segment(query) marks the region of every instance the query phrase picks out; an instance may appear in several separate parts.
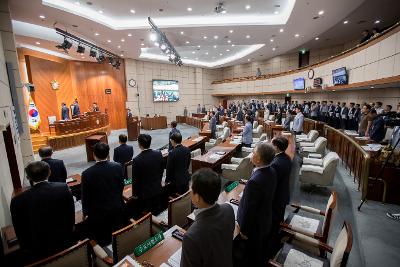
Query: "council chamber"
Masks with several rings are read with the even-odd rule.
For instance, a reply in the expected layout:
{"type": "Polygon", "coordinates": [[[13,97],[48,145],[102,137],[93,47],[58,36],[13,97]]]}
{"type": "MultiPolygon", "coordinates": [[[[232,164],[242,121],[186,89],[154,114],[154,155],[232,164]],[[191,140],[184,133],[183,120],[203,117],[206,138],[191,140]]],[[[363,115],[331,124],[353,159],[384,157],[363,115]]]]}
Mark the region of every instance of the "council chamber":
{"type": "Polygon", "coordinates": [[[92,267],[97,266],[226,267],[281,266],[290,267],[399,266],[400,259],[400,2],[395,0],[296,0],[165,1],[47,0],[0,0],[0,86],[0,225],[1,231],[0,266],[92,267]]]}

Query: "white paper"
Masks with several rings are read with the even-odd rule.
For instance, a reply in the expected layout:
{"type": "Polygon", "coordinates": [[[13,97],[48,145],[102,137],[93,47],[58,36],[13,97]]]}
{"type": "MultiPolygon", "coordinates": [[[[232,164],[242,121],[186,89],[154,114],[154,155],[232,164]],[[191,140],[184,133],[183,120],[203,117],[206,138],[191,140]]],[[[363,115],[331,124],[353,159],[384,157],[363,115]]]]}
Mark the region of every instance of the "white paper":
{"type": "Polygon", "coordinates": [[[213,154],[211,156],[210,154],[210,159],[213,159],[217,160],[221,158],[222,156],[223,155],[213,154]]]}
{"type": "Polygon", "coordinates": [[[78,212],[82,210],[82,205],[80,199],[78,202],[77,200],[74,204],[75,208],[75,212],[78,212]]]}
{"type": "Polygon", "coordinates": [[[314,267],[321,267],[323,266],[323,262],[321,260],[313,258],[297,250],[293,249],[291,249],[288,254],[285,261],[283,266],[286,267],[301,267],[305,266],[314,267]]]}
{"type": "Polygon", "coordinates": [[[74,181],[74,178],[70,177],[66,179],[66,183],[69,183],[74,181]]]}
{"type": "Polygon", "coordinates": [[[179,267],[180,265],[181,258],[182,248],[178,249],[168,260],[168,264],[172,266],[173,267],[179,267]]]}
{"type": "Polygon", "coordinates": [[[128,255],[126,256],[120,261],[116,264],[113,266],[122,267],[127,267],[132,266],[137,267],[141,267],[141,265],[135,260],[130,256],[128,255]],[[128,263],[128,264],[126,263],[127,261],[128,263]],[[132,265],[127,265],[130,264],[132,265]]]}
{"type": "Polygon", "coordinates": [[[320,221],[315,219],[304,217],[298,215],[294,215],[290,223],[291,226],[305,230],[308,232],[310,232],[314,233],[317,231],[320,221]]]}
{"type": "Polygon", "coordinates": [[[239,194],[239,197],[242,198],[243,196],[243,190],[242,193],[239,194]]]}

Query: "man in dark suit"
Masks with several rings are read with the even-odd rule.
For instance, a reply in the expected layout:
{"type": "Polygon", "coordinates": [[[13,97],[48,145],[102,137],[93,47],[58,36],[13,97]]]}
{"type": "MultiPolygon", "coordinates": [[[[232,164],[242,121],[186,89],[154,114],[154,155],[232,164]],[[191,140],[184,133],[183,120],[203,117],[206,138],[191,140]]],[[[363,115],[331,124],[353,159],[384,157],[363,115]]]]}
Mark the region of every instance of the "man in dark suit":
{"type": "Polygon", "coordinates": [[[252,174],[246,185],[239,205],[237,219],[240,229],[240,235],[241,241],[238,240],[234,242],[243,242],[245,259],[242,266],[265,266],[270,255],[272,218],[273,210],[273,201],[275,193],[277,180],[276,172],[270,165],[274,155],[274,150],[273,146],[267,143],[258,143],[253,152],[252,162],[255,166],[252,174]]]}
{"type": "Polygon", "coordinates": [[[371,124],[370,128],[368,130],[368,135],[370,139],[378,143],[382,141],[384,139],[385,135],[385,123],[383,118],[379,115],[377,115],[377,111],[373,108],[370,112],[370,116],[371,124]]]}
{"type": "Polygon", "coordinates": [[[209,124],[209,128],[211,132],[211,138],[215,139],[216,137],[216,129],[217,119],[214,111],[212,111],[211,114],[211,118],[209,124]]]}
{"type": "Polygon", "coordinates": [[[61,114],[61,120],[68,120],[70,119],[69,114],[69,110],[67,106],[66,107],[66,103],[62,103],[61,114]]]}
{"type": "Polygon", "coordinates": [[[19,244],[27,262],[37,260],[59,252],[73,245],[74,241],[73,236],[73,231],[75,220],[74,201],[71,193],[68,187],[65,183],[55,183],[46,181],[50,174],[50,167],[45,161],[36,161],[28,164],[25,170],[29,181],[32,187],[24,192],[16,196],[12,199],[10,208],[13,224],[18,240],[19,244]]]}
{"type": "Polygon", "coordinates": [[[168,149],[169,151],[173,149],[173,146],[170,140],[171,136],[175,133],[180,133],[180,131],[175,127],[177,127],[177,123],[176,121],[172,121],[171,124],[171,128],[172,128],[169,134],[169,149],[168,149]]]}
{"type": "Polygon", "coordinates": [[[275,171],[277,175],[277,180],[275,193],[273,203],[273,210],[271,235],[272,243],[271,251],[270,256],[275,255],[279,248],[280,243],[279,234],[280,222],[284,221],[284,217],[286,205],[289,204],[290,196],[289,186],[289,182],[292,164],[292,160],[290,158],[285,152],[288,146],[288,139],[283,136],[278,136],[272,139],[272,144],[274,148],[275,152],[275,156],[271,164],[271,166],[275,171]]]}
{"type": "Polygon", "coordinates": [[[140,134],[138,137],[138,144],[141,151],[133,160],[133,175],[132,188],[133,196],[138,199],[141,212],[142,211],[147,211],[156,214],[160,211],[160,206],[159,199],[162,189],[161,182],[164,169],[163,157],[160,151],[150,149],[151,141],[151,136],[147,134],[140,134]]]}
{"type": "Polygon", "coordinates": [[[40,147],[38,153],[39,151],[39,155],[43,161],[49,164],[51,172],[50,171],[50,176],[48,177],[48,181],[51,182],[59,182],[66,183],[67,175],[66,167],[65,166],[63,160],[60,160],[51,158],[53,153],[52,147],[48,146],[44,147],[40,147]]]}
{"type": "Polygon", "coordinates": [[[203,114],[207,113],[206,110],[206,108],[204,104],[201,110],[201,113],[205,113],[203,114]]]}
{"type": "Polygon", "coordinates": [[[216,204],[221,188],[221,181],[217,174],[210,169],[204,168],[195,172],[192,176],[192,189],[191,194],[192,202],[198,209],[194,211],[195,215],[195,221],[186,232],[183,238],[181,260],[181,267],[195,266],[214,267],[229,267],[233,266],[232,257],[232,242],[235,225],[235,218],[233,208],[228,204],[216,204]]]}
{"type": "Polygon", "coordinates": [[[349,111],[348,107],[347,107],[345,102],[342,102],[342,106],[341,108],[340,115],[341,129],[345,130],[346,128],[347,130],[348,122],[348,111],[349,111]]]}
{"type": "Polygon", "coordinates": [[[125,216],[123,196],[124,181],[123,170],[120,164],[108,161],[109,147],[106,143],[99,142],[94,145],[94,156],[96,164],[82,172],[82,206],[83,214],[87,220],[89,232],[89,237],[95,240],[101,246],[107,246],[111,241],[111,236],[112,232],[117,230],[124,226],[125,222],[125,216]]]}
{"type": "Polygon", "coordinates": [[[120,134],[119,137],[119,143],[120,145],[114,149],[113,160],[114,162],[118,162],[119,163],[124,167],[125,163],[126,163],[132,160],[134,153],[133,147],[131,145],[127,145],[127,136],[124,134],[120,134]]]}
{"type": "Polygon", "coordinates": [[[79,100],[75,99],[73,104],[72,107],[73,105],[72,114],[72,118],[79,117],[80,113],[80,107],[78,103],[78,101],[79,100]]]}
{"type": "Polygon", "coordinates": [[[182,194],[188,191],[189,187],[190,175],[188,171],[191,159],[191,154],[189,149],[181,145],[182,139],[182,135],[179,133],[175,133],[170,137],[170,141],[173,145],[174,149],[169,152],[167,163],[166,172],[166,183],[170,181],[171,192],[182,194]]]}

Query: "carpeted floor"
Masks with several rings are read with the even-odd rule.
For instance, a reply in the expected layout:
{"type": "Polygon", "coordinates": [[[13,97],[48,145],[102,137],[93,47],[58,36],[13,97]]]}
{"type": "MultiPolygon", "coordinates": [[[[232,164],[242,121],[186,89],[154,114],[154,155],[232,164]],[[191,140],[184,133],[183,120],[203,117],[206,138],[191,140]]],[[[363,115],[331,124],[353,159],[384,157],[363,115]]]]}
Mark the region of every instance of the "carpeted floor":
{"type": "MultiPolygon", "coordinates": [[[[305,186],[300,186],[298,179],[298,173],[300,165],[298,157],[293,163],[291,179],[291,202],[295,202],[310,206],[324,210],[331,191],[335,189],[338,194],[338,204],[336,212],[333,219],[328,243],[333,246],[337,236],[341,229],[344,220],[348,221],[352,225],[353,233],[353,247],[349,259],[348,266],[369,266],[373,267],[378,266],[392,267],[399,266],[400,258],[400,222],[392,220],[386,217],[386,212],[400,212],[400,206],[387,204],[384,205],[378,202],[370,201],[366,202],[362,208],[361,212],[357,212],[357,207],[360,203],[361,193],[357,191],[357,185],[353,183],[353,178],[349,176],[343,165],[339,164],[336,174],[333,188],[312,188],[305,186]]],[[[54,157],[64,160],[69,174],[81,173],[85,169],[93,164],[86,161],[86,152],[84,146],[81,146],[54,152],[54,157]]],[[[159,148],[168,143],[168,134],[171,129],[160,129],[162,130],[142,131],[142,133],[149,133],[153,138],[151,148],[159,148]]],[[[113,154],[113,150],[118,144],[118,135],[122,133],[126,133],[126,130],[117,130],[112,132],[109,138],[109,143],[111,150],[110,156],[112,159],[113,154]]],[[[198,133],[198,129],[181,123],[178,127],[184,138],[198,133]]],[[[128,142],[134,146],[135,156],[139,153],[137,142],[128,142]]],[[[290,212],[291,208],[289,206],[286,212],[290,212]]]]}

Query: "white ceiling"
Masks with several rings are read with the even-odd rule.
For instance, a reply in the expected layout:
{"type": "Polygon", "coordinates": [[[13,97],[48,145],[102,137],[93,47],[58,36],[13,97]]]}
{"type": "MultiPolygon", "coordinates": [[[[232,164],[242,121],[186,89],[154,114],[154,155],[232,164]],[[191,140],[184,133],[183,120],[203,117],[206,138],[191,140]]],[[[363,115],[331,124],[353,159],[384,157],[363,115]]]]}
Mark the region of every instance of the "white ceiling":
{"type": "MultiPolygon", "coordinates": [[[[26,0],[10,0],[10,7],[17,43],[21,46],[34,46],[61,53],[55,46],[63,40],[52,30],[55,26],[66,30],[126,58],[147,58],[142,55],[149,55],[148,60],[165,60],[160,57],[160,51],[149,39],[149,26],[147,26],[147,16],[151,16],[180,54],[185,64],[207,67],[220,67],[243,63],[251,59],[263,60],[285,53],[301,46],[327,31],[357,10],[360,5],[370,0],[267,0],[236,0],[224,1],[227,14],[216,14],[212,11],[218,2],[214,0],[162,0],[128,1],[91,0],[92,6],[83,1],[79,1],[79,5],[72,0],[30,0],[28,6],[26,0]],[[317,19],[313,19],[322,9],[325,13],[317,19]],[[251,9],[245,9],[246,5],[250,5],[251,9]],[[45,19],[38,18],[44,14],[45,19]],[[193,11],[188,11],[189,6],[193,11]],[[135,13],[131,13],[131,8],[135,13]]],[[[84,56],[72,51],[77,49],[75,43],[69,55],[76,60],[89,60],[87,48],[84,56]]]]}

